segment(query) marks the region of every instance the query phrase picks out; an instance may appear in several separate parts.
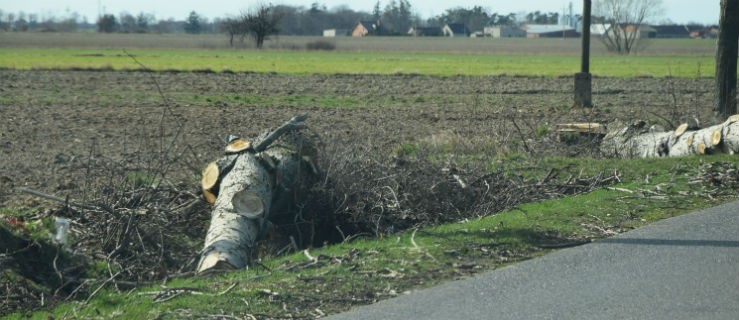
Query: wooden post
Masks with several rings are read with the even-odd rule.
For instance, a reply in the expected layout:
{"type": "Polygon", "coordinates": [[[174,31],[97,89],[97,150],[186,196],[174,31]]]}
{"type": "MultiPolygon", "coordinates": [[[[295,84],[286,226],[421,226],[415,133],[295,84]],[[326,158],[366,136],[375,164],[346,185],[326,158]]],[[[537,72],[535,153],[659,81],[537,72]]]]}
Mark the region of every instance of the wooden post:
{"type": "Polygon", "coordinates": [[[591,11],[591,0],[584,0],[583,18],[582,37],[582,51],[581,72],[575,74],[575,107],[592,107],[592,76],[589,71],[590,61],[590,41],[591,11]]]}
{"type": "Polygon", "coordinates": [[[584,0],[583,19],[582,42],[582,49],[581,72],[584,73],[589,73],[590,59],[590,41],[591,35],[590,31],[591,21],[591,0],[584,0]]]}

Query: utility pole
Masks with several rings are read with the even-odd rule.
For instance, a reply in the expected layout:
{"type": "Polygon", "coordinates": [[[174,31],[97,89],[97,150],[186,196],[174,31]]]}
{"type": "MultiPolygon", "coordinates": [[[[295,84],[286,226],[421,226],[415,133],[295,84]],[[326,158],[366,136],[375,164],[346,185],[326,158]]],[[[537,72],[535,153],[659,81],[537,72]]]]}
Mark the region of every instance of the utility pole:
{"type": "Polygon", "coordinates": [[[576,107],[592,107],[592,76],[589,71],[590,61],[590,46],[591,6],[591,0],[584,0],[582,34],[582,50],[581,71],[575,74],[575,96],[574,98],[576,107]]]}

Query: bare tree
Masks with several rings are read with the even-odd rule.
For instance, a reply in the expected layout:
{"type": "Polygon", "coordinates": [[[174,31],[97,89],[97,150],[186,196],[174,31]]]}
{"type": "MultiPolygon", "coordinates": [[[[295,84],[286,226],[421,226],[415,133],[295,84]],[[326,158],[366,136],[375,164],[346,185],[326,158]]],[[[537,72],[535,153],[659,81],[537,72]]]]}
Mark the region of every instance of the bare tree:
{"type": "Polygon", "coordinates": [[[242,13],[241,22],[243,26],[242,30],[247,33],[252,35],[256,43],[257,48],[262,48],[265,40],[268,36],[279,33],[279,29],[278,26],[282,17],[282,15],[275,11],[273,6],[270,5],[260,4],[253,11],[242,13]]]}
{"type": "Polygon", "coordinates": [[[149,32],[149,29],[151,25],[153,25],[156,20],[155,16],[153,14],[141,12],[136,16],[136,32],[139,33],[144,33],[149,32]]]}
{"type": "Polygon", "coordinates": [[[714,104],[714,113],[718,118],[723,119],[737,113],[737,59],[739,48],[739,0],[722,0],[719,31],[718,47],[716,57],[716,92],[714,104]]]}
{"type": "Polygon", "coordinates": [[[595,15],[604,17],[604,26],[610,25],[606,32],[601,38],[609,51],[616,52],[622,54],[630,54],[636,47],[641,39],[641,29],[643,25],[648,19],[657,15],[661,9],[662,4],[662,0],[597,0],[594,4],[595,15]]]}
{"type": "Polygon", "coordinates": [[[234,39],[237,35],[242,38],[246,34],[246,30],[243,30],[243,24],[240,19],[232,18],[226,18],[220,23],[220,27],[221,31],[225,32],[229,37],[229,43],[232,48],[234,45],[234,39]]]}

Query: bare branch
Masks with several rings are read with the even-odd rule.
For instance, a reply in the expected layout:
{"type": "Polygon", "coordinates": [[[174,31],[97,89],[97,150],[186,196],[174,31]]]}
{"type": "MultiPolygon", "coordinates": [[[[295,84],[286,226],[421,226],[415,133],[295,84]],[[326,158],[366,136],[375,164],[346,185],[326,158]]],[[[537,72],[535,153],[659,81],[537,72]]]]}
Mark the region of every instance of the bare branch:
{"type": "Polygon", "coordinates": [[[261,152],[267,149],[274,141],[278,139],[283,135],[291,131],[298,130],[305,128],[305,124],[300,123],[309,118],[308,114],[303,114],[294,117],[276,129],[272,131],[254,147],[254,151],[257,153],[261,152]]]}
{"type": "Polygon", "coordinates": [[[46,199],[64,203],[70,206],[91,210],[97,210],[101,209],[101,208],[84,204],[78,203],[71,201],[67,198],[63,198],[53,195],[44,193],[34,190],[26,188],[19,188],[19,191],[23,192],[42,198],[46,199]]]}

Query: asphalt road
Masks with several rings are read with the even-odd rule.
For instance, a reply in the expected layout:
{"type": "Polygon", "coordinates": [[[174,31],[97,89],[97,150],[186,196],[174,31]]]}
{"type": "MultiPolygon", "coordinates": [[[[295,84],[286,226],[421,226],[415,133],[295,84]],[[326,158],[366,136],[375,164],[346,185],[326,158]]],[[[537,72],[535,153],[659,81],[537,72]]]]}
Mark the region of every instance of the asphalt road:
{"type": "Polygon", "coordinates": [[[578,247],[566,249],[541,257],[465,279],[422,290],[336,315],[325,319],[536,319],[720,319],[739,320],[739,201],[722,206],[668,219],[613,237],[578,247]]]}

